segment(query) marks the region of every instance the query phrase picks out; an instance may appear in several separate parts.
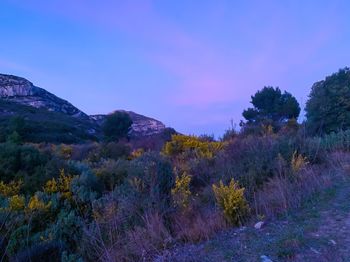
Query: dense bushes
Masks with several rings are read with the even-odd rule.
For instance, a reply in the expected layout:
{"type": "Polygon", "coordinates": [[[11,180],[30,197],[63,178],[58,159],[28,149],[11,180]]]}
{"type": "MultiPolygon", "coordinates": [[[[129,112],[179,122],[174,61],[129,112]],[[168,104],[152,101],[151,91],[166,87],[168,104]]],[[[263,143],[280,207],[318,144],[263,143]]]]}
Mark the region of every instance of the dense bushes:
{"type": "Polygon", "coordinates": [[[290,132],[282,129],[279,133],[270,132],[256,136],[239,133],[232,136],[224,142],[215,142],[212,138],[174,135],[161,152],[148,152],[141,149],[133,152],[118,149],[129,146],[121,142],[79,145],[39,145],[19,144],[8,142],[0,144],[0,216],[2,243],[6,250],[6,258],[17,258],[47,259],[47,252],[58,252],[62,261],[85,260],[110,260],[118,256],[122,260],[132,260],[149,259],[161,249],[170,247],[176,242],[198,241],[207,239],[213,234],[229,226],[242,224],[251,215],[272,215],[281,213],[290,207],[295,207],[306,197],[326,184],[327,180],[319,178],[313,164],[324,163],[329,153],[335,150],[349,150],[348,131],[321,137],[306,137],[302,127],[290,132]]]}

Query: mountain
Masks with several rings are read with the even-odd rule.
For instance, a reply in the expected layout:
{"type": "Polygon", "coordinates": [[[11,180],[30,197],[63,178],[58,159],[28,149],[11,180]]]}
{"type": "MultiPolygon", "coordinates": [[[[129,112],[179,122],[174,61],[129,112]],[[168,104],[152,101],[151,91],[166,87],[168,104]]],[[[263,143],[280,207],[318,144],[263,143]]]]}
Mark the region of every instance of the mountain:
{"type": "MultiPolygon", "coordinates": [[[[148,136],[158,134],[164,131],[166,127],[163,123],[159,121],[136,113],[131,111],[120,110],[116,110],[115,112],[120,111],[118,112],[123,112],[128,113],[133,122],[131,129],[130,135],[133,136],[148,136]]],[[[100,125],[102,125],[105,119],[106,115],[94,115],[90,116],[90,118],[97,122],[100,125]]]]}
{"type": "Polygon", "coordinates": [[[35,86],[29,81],[23,78],[15,76],[9,75],[0,74],[0,98],[9,101],[16,102],[23,105],[28,105],[37,108],[44,108],[50,111],[63,113],[73,117],[82,118],[88,119],[89,117],[84,113],[65,100],[61,99],[45,90],[39,87],[35,86]]]}
{"type": "MultiPolygon", "coordinates": [[[[24,118],[26,123],[25,134],[30,141],[65,142],[80,142],[87,139],[92,140],[98,140],[102,137],[101,127],[106,115],[97,115],[89,116],[77,108],[67,101],[58,97],[42,88],[36,86],[25,78],[11,75],[0,74],[0,141],[1,139],[1,133],[6,133],[6,130],[10,129],[11,119],[19,116],[24,118]]],[[[166,128],[162,122],[130,111],[123,111],[129,114],[133,122],[130,134],[133,137],[148,136],[162,133],[166,128]]]]}

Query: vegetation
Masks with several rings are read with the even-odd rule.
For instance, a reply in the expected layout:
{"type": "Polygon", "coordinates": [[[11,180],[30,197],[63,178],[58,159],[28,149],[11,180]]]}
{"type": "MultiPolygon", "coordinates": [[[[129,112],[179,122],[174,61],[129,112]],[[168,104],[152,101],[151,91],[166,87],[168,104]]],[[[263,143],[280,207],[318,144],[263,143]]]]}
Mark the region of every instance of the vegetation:
{"type": "Polygon", "coordinates": [[[81,143],[87,140],[97,141],[99,136],[101,135],[101,130],[90,122],[89,120],[83,120],[66,115],[62,113],[48,111],[42,108],[36,108],[0,99],[0,142],[6,141],[7,137],[16,132],[17,134],[23,142],[32,142],[37,143],[41,142],[62,143],[81,143]],[[9,113],[7,112],[16,112],[14,113],[9,113]]]}
{"type": "MultiPolygon", "coordinates": [[[[78,126],[72,143],[60,144],[58,138],[53,140],[45,138],[41,141],[56,143],[31,143],[44,131],[50,136],[56,133],[43,129],[34,134],[31,125],[34,118],[3,118],[0,127],[5,132],[0,144],[0,253],[5,261],[112,261],[116,259],[122,261],[135,261],[152,259],[163,250],[182,243],[195,242],[209,239],[216,233],[230,226],[237,226],[264,218],[272,219],[302,205],[308,197],[327,187],[332,182],[331,171],[334,166],[346,169],[348,165],[343,161],[345,153],[350,151],[350,130],[341,130],[320,136],[310,135],[307,125],[298,123],[294,118],[298,117],[300,109],[294,97],[286,92],[282,94],[278,88],[266,87],[252,97],[253,108],[245,111],[244,116],[248,121],[240,131],[230,128],[219,142],[210,136],[188,136],[177,134],[171,129],[157,136],[132,141],[125,138],[132,122],[124,115],[114,114],[107,118],[104,127],[106,141],[99,143],[88,140],[82,143],[84,125],[78,126]],[[251,132],[247,126],[257,126],[260,132],[251,132]]],[[[288,249],[290,242],[281,239],[280,257],[290,257],[295,249],[288,249]]],[[[334,118],[334,126],[343,127],[344,122],[339,123],[341,118],[334,118]]],[[[57,134],[63,134],[58,124],[57,134]]],[[[33,115],[41,113],[34,108],[33,115]]],[[[51,122],[42,121],[50,126],[55,120],[51,122]]]]}
{"type": "Polygon", "coordinates": [[[253,96],[251,98],[251,102],[254,107],[253,108],[249,108],[243,112],[243,117],[250,123],[261,123],[265,121],[282,122],[291,119],[297,119],[300,113],[300,107],[296,99],[291,94],[285,91],[282,95],[281,90],[277,87],[275,88],[268,86],[259,91],[253,96]]]}
{"type": "Polygon", "coordinates": [[[130,130],[132,123],[132,121],[130,117],[127,113],[123,112],[118,112],[118,111],[108,115],[107,115],[102,127],[105,138],[108,141],[118,141],[119,139],[127,137],[128,133],[130,130]]]}
{"type": "Polygon", "coordinates": [[[344,68],[333,74],[322,81],[317,82],[313,85],[305,108],[306,112],[308,128],[312,134],[321,134],[335,132],[341,130],[349,129],[350,125],[350,68],[344,68]]]}
{"type": "Polygon", "coordinates": [[[231,225],[238,225],[242,224],[243,220],[247,214],[249,209],[246,201],[244,197],[244,188],[239,188],[236,182],[232,179],[229,184],[230,185],[225,186],[221,180],[219,185],[213,185],[213,189],[216,200],[218,204],[222,209],[225,217],[231,225]]]}

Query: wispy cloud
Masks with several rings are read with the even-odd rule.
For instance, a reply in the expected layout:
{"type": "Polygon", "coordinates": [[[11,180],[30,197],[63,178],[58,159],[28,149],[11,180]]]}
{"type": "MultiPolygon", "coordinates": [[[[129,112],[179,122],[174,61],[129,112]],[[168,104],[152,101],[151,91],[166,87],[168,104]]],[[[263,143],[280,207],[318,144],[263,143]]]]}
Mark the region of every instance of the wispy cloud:
{"type": "MultiPolygon", "coordinates": [[[[8,0],[34,12],[39,12],[45,16],[53,16],[68,20],[107,35],[115,36],[114,41],[120,39],[130,45],[129,51],[134,52],[153,68],[158,68],[160,76],[169,75],[173,81],[171,86],[162,86],[163,103],[169,106],[168,117],[172,118],[179,112],[179,108],[185,108],[180,112],[191,111],[190,118],[198,118],[198,124],[208,120],[201,119],[203,112],[210,113],[209,109],[214,110],[209,120],[223,121],[222,116],[227,116],[228,105],[232,104],[232,110],[236,110],[234,116],[238,118],[243,109],[236,106],[244,107],[248,105],[250,96],[258,89],[266,85],[278,85],[283,89],[288,89],[299,98],[307,95],[310,82],[318,80],[311,74],[323,64],[324,69],[323,56],[328,53],[327,62],[333,53],[325,50],[337,45],[334,39],[347,27],[338,14],[343,9],[337,3],[321,4],[316,7],[310,3],[299,4],[294,1],[270,1],[239,4],[234,1],[217,1],[210,3],[201,0],[202,5],[208,4],[209,8],[196,10],[190,20],[197,26],[192,27],[174,16],[171,10],[171,6],[161,9],[158,2],[150,0],[135,1],[59,0],[34,0],[30,1],[8,0]],[[226,105],[221,109],[218,104],[226,105]],[[206,32],[206,26],[210,32],[206,32]]],[[[188,1],[179,1],[179,5],[186,11],[188,1]]],[[[150,90],[150,92],[159,92],[159,88],[150,90]]],[[[114,53],[119,50],[109,50],[114,53]]]]}

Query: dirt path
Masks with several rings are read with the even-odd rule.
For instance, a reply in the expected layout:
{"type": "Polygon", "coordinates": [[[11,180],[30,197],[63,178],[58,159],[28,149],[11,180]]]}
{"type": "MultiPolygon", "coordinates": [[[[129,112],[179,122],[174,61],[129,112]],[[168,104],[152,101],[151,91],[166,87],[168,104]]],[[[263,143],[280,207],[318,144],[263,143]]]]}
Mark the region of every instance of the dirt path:
{"type": "Polygon", "coordinates": [[[273,261],[308,261],[327,262],[350,261],[350,181],[342,181],[330,189],[313,198],[301,208],[292,212],[292,215],[287,215],[280,219],[266,224],[262,229],[256,230],[251,226],[244,228],[227,231],[218,235],[212,240],[202,243],[194,245],[188,245],[177,248],[162,255],[155,261],[264,261],[260,256],[264,255],[273,261]]]}

